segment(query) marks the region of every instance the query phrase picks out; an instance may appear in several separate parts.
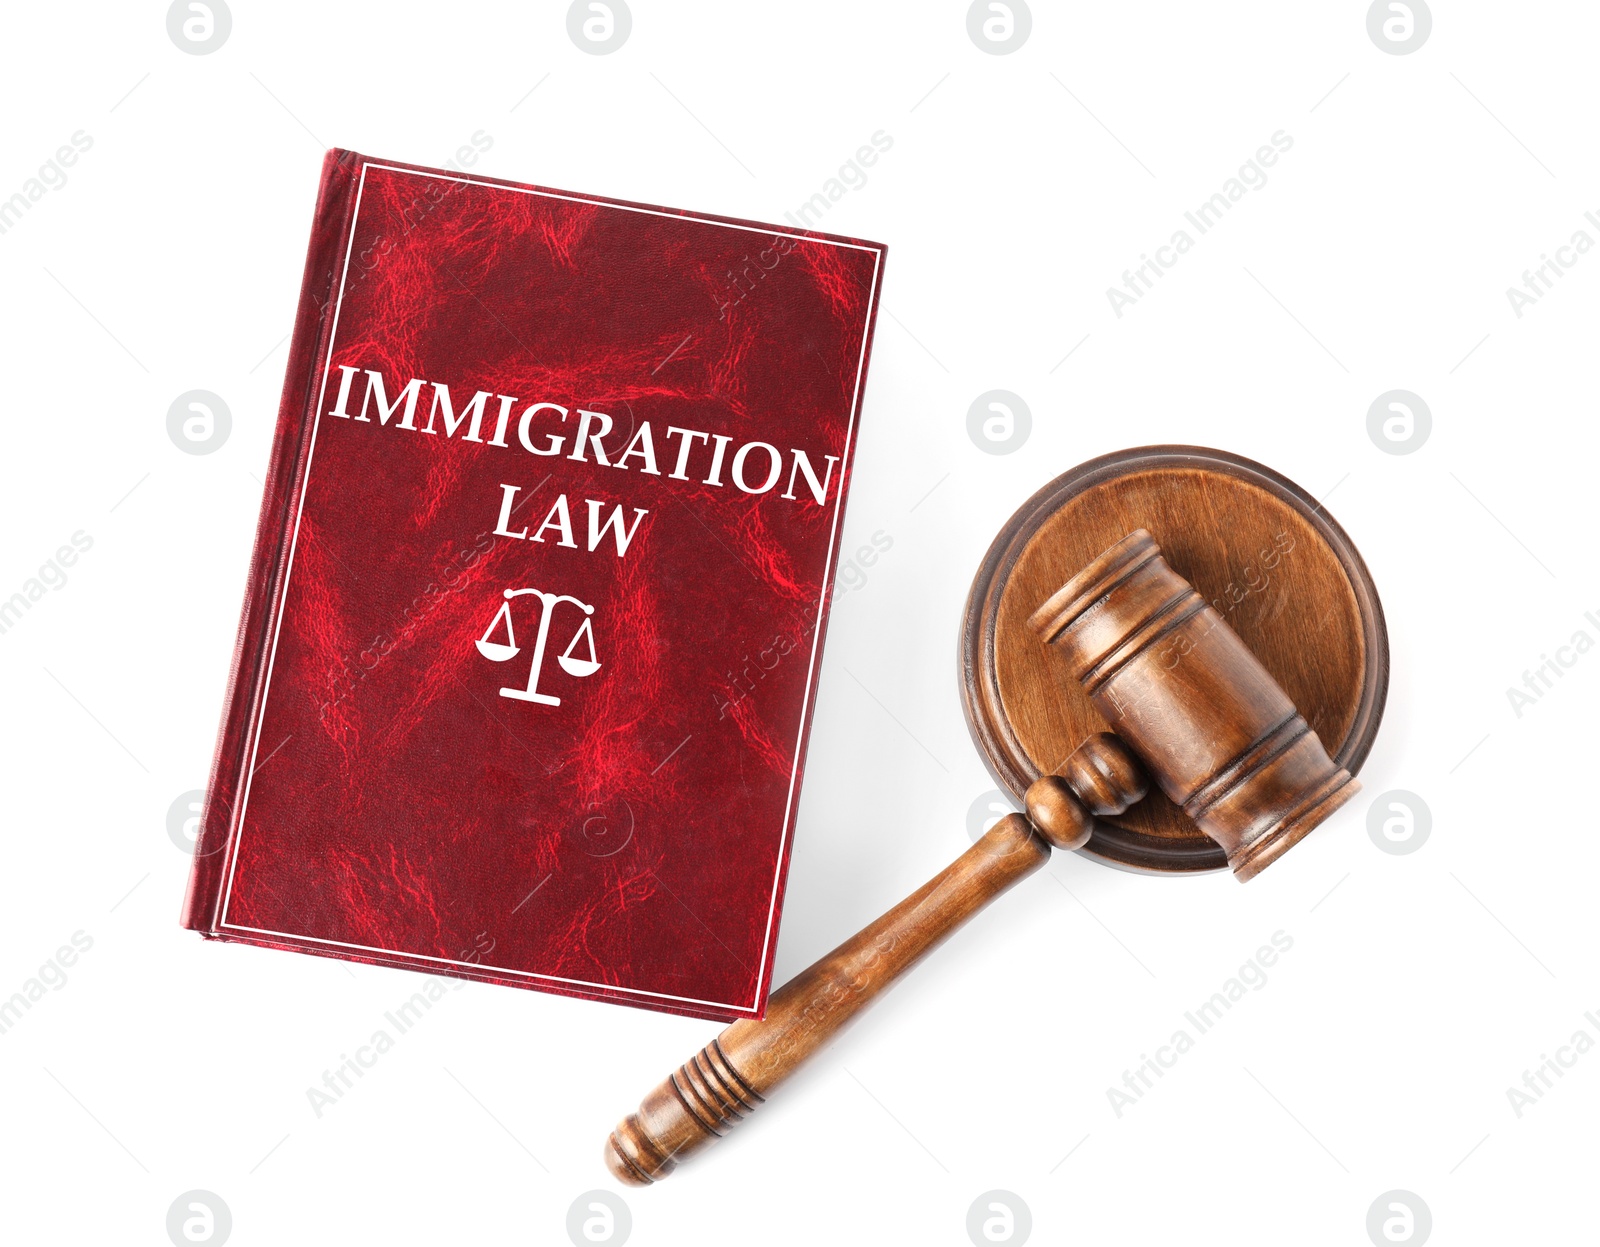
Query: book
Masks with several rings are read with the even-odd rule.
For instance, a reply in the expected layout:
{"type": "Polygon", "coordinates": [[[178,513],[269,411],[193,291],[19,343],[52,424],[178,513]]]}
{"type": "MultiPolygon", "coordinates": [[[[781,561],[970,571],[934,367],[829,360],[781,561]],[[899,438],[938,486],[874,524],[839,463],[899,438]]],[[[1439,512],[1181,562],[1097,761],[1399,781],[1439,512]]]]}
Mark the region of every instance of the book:
{"type": "Polygon", "coordinates": [[[520,184],[332,150],[325,160],[237,644],[182,920],[202,935],[724,1020],[764,1014],[886,248],[877,243],[520,184]]]}

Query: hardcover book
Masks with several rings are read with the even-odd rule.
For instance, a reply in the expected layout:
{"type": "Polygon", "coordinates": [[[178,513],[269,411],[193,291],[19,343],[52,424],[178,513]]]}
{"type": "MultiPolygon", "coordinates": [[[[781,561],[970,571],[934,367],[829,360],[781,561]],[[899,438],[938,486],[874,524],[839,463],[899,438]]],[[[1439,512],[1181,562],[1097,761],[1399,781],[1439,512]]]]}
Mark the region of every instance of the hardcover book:
{"type": "Polygon", "coordinates": [[[879,244],[401,164],[335,149],[326,157],[230,684],[182,921],[206,936],[459,976],[724,1020],[761,1016],[765,1007],[885,250],[879,244]]]}

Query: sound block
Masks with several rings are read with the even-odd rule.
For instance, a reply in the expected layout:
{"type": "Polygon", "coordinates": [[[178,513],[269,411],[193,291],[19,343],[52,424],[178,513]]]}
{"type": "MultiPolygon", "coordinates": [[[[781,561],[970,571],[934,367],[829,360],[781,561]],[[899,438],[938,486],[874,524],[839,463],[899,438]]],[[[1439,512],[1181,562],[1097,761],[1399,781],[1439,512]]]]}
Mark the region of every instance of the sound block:
{"type": "MultiPolygon", "coordinates": [[[[1228,452],[1189,446],[1154,446],[1121,451],[1081,464],[1038,491],[1004,526],[983,560],[967,600],[960,638],[961,686],[969,730],[993,777],[1021,805],[1023,791],[1042,774],[1052,773],[1090,734],[1110,730],[1057,653],[1026,625],[1029,615],[1091,560],[1134,529],[1148,529],[1171,566],[1205,596],[1274,676],[1338,763],[1355,775],[1370,750],[1381,720],[1388,684],[1388,643],[1382,608],[1369,572],[1347,534],[1303,488],[1264,466],[1228,452]]],[[[1183,873],[1226,869],[1225,853],[1157,789],[1121,816],[1101,820],[1082,851],[1113,866],[1144,872],[1183,873]]]]}

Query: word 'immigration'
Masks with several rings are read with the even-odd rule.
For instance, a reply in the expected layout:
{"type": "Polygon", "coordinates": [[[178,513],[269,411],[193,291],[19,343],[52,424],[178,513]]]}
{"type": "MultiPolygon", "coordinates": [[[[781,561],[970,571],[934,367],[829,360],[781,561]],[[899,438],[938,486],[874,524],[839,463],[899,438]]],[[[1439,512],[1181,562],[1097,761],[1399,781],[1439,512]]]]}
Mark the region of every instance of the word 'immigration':
{"type": "MultiPolygon", "coordinates": [[[[506,448],[512,431],[522,448],[535,456],[556,457],[566,452],[566,434],[547,430],[554,423],[565,427],[573,411],[552,401],[532,402],[516,411],[522,399],[481,390],[457,413],[447,384],[413,378],[390,400],[381,372],[342,364],[337,398],[327,415],[371,423],[370,409],[384,427],[399,413],[394,427],[437,436],[440,425],[446,438],[453,438],[466,425],[461,441],[506,448]],[[350,409],[355,376],[364,370],[366,381],[359,411],[352,416],[350,409]],[[418,401],[425,385],[432,388],[426,423],[419,428],[416,422],[418,401]],[[498,401],[491,437],[483,439],[485,419],[491,398],[498,401]]],[[[695,477],[703,485],[724,486],[724,473],[734,486],[748,495],[762,495],[774,488],[782,476],[786,457],[775,445],[760,441],[743,442],[729,457],[730,436],[669,425],[665,437],[678,443],[668,479],[690,481],[691,458],[696,458],[695,477]]],[[[662,476],[650,421],[641,421],[620,456],[602,442],[614,429],[614,420],[604,412],[579,409],[568,460],[587,463],[589,450],[598,465],[662,476]]],[[[795,501],[797,478],[819,506],[825,504],[838,455],[824,455],[821,477],[805,451],[791,447],[787,485],[780,497],[795,501]]]]}

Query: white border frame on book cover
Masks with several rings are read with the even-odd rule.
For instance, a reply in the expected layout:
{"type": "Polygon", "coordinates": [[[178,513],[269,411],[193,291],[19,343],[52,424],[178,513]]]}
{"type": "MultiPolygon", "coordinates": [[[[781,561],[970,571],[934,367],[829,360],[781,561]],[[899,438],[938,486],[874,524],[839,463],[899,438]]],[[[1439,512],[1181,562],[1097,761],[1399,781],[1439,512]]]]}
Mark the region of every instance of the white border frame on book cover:
{"type": "MultiPolygon", "coordinates": [[[[814,628],[812,644],[775,867],[768,916],[754,998],[749,1005],[707,1000],[399,950],[375,947],[298,933],[269,930],[228,922],[227,916],[242,838],[283,617],[286,612],[290,582],[326,388],[337,341],[338,325],[368,169],[435,179],[649,215],[806,242],[873,252],[874,266],[846,432],[843,461],[849,463],[884,248],[590,198],[394,166],[363,160],[321,384],[287,563],[259,706],[251,730],[250,766],[229,848],[228,877],[218,927],[392,957],[400,957],[592,989],[605,995],[623,994],[722,1009],[753,1016],[758,1010],[766,977],[783,861],[791,829],[801,747],[805,737],[822,630],[814,628]]],[[[819,620],[824,607],[838,533],[844,493],[842,486],[836,497],[817,610],[819,620]]]]}

